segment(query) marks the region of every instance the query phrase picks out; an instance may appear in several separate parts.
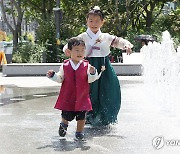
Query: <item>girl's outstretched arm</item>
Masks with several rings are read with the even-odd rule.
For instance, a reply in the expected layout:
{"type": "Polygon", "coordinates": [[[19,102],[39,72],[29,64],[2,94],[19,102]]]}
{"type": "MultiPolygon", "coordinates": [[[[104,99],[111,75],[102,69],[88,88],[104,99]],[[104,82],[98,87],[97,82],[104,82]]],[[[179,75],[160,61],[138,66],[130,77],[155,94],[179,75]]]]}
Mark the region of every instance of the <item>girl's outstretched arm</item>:
{"type": "Polygon", "coordinates": [[[119,49],[126,50],[127,55],[128,54],[131,54],[132,52],[131,48],[134,46],[128,41],[129,40],[124,39],[121,37],[117,37],[115,36],[111,44],[112,47],[119,48],[119,49]]]}

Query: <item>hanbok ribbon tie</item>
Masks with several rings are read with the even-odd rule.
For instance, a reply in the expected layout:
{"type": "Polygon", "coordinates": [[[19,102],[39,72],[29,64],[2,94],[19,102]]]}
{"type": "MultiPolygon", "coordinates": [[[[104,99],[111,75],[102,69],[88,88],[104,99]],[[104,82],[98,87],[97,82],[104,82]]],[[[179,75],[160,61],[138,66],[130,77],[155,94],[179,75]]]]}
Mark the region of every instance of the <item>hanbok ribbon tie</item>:
{"type": "Polygon", "coordinates": [[[100,50],[100,47],[94,46],[92,46],[91,50],[95,50],[93,49],[97,50],[100,50]]]}
{"type": "Polygon", "coordinates": [[[100,47],[94,46],[92,46],[89,52],[86,57],[87,57],[91,55],[93,50],[100,50],[100,47]]]}

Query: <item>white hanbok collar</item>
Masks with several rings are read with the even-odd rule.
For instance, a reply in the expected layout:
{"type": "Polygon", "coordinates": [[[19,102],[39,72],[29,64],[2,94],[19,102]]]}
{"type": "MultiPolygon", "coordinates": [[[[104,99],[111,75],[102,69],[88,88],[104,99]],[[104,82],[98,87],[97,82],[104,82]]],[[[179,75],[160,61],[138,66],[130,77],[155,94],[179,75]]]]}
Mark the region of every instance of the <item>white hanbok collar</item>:
{"type": "Polygon", "coordinates": [[[89,42],[89,43],[92,47],[96,42],[96,40],[98,40],[101,33],[102,33],[100,29],[99,30],[96,34],[91,31],[89,27],[86,32],[91,39],[89,42]]]}
{"type": "Polygon", "coordinates": [[[76,66],[74,63],[70,58],[70,63],[73,69],[76,70],[78,69],[80,65],[83,61],[81,60],[76,66]]]}

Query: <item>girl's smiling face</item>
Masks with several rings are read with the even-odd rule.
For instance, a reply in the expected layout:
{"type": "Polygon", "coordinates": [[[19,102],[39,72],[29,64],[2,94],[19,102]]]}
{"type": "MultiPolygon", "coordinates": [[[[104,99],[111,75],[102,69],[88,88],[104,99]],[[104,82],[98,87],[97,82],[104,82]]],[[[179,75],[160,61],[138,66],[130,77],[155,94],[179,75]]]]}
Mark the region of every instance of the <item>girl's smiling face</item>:
{"type": "Polygon", "coordinates": [[[104,22],[104,19],[103,21],[99,15],[89,15],[87,19],[87,25],[89,29],[90,27],[90,29],[93,33],[97,33],[99,29],[103,26],[104,22]]]}

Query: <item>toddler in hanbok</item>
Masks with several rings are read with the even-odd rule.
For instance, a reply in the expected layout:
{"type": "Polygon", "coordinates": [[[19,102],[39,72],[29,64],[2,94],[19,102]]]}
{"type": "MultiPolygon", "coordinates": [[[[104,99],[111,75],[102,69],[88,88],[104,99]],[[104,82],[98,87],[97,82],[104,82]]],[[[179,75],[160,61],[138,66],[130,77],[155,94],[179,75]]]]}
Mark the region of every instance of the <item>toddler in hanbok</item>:
{"type": "Polygon", "coordinates": [[[91,66],[87,60],[84,60],[85,52],[85,45],[84,41],[78,38],[71,38],[68,43],[68,47],[67,51],[70,55],[70,59],[65,60],[61,67],[60,66],[59,72],[55,73],[52,69],[47,72],[47,76],[51,79],[60,83],[62,83],[59,96],[55,105],[56,110],[57,109],[62,110],[61,117],[62,115],[62,120],[59,127],[59,135],[63,138],[66,134],[67,129],[69,121],[72,121],[75,117],[77,122],[77,126],[75,136],[78,139],[84,139],[83,129],[84,129],[86,114],[87,112],[92,110],[92,106],[89,94],[89,83],[93,82],[99,78],[99,76],[95,67],[91,66]]]}

